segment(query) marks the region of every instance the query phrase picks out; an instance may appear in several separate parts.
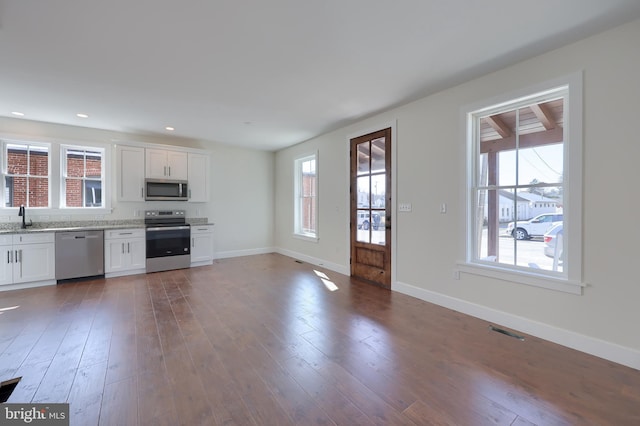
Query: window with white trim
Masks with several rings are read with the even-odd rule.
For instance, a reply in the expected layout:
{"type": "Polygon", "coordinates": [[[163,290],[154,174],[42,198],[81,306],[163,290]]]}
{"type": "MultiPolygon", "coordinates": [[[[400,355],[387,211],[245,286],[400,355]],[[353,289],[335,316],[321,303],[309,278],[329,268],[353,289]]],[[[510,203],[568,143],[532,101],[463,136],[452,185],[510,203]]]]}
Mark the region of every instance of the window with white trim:
{"type": "Polygon", "coordinates": [[[103,192],[105,175],[104,168],[104,148],[72,146],[61,146],[62,170],[61,199],[61,207],[66,208],[99,208],[104,207],[103,198],[103,192]]]}
{"type": "Polygon", "coordinates": [[[544,287],[577,293],[581,293],[581,153],[581,78],[574,76],[563,83],[540,87],[534,91],[470,108],[465,111],[467,131],[467,200],[466,271],[544,287]]]}
{"type": "Polygon", "coordinates": [[[318,234],[317,225],[317,191],[318,185],[317,162],[317,154],[313,154],[296,159],[294,164],[295,176],[295,186],[294,190],[295,194],[294,231],[295,235],[313,239],[317,239],[318,234]]]}
{"type": "Polygon", "coordinates": [[[4,207],[18,207],[22,205],[33,208],[48,208],[50,204],[50,145],[27,142],[3,142],[3,149],[4,207]]]}

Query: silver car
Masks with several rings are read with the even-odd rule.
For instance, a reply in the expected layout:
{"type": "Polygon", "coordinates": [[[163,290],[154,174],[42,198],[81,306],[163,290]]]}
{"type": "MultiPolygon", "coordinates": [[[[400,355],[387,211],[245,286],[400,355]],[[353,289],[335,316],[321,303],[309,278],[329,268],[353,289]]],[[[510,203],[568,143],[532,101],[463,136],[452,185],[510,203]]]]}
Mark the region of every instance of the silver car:
{"type": "Polygon", "coordinates": [[[558,254],[558,258],[562,259],[563,250],[563,246],[557,246],[558,236],[563,234],[563,223],[558,223],[546,232],[543,237],[544,244],[544,254],[549,257],[554,258],[556,254],[556,250],[559,250],[558,254]]]}
{"type": "Polygon", "coordinates": [[[535,237],[541,237],[557,222],[563,222],[563,213],[544,213],[526,221],[510,222],[505,231],[507,235],[509,235],[518,240],[526,240],[535,237]]]}

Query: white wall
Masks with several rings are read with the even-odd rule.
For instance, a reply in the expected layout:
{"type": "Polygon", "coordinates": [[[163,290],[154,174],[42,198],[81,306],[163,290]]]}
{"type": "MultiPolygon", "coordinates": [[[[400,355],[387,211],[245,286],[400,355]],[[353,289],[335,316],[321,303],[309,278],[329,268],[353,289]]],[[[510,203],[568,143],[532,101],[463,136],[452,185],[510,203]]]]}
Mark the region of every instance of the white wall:
{"type": "Polygon", "coordinates": [[[394,289],[429,300],[629,365],[640,368],[640,308],[640,280],[635,263],[639,254],[640,232],[637,224],[640,145],[638,133],[640,57],[640,20],[631,23],[439,93],[276,153],[276,225],[275,244],[282,252],[333,265],[335,270],[348,270],[348,186],[347,139],[360,130],[371,130],[397,120],[396,201],[413,203],[413,212],[397,214],[394,289]],[[461,189],[465,175],[460,110],[466,105],[582,70],[584,74],[584,163],[583,277],[588,286],[580,296],[465,274],[458,280],[453,280],[453,271],[461,258],[464,227],[461,189]],[[318,149],[319,153],[319,243],[313,243],[292,239],[292,160],[296,155],[318,149]],[[448,214],[439,214],[439,204],[448,203],[448,214]]]}
{"type": "MultiPolygon", "coordinates": [[[[65,143],[98,143],[109,147],[130,142],[159,144],[206,150],[211,156],[211,195],[209,203],[170,202],[118,202],[113,191],[111,200],[113,213],[99,216],[103,220],[142,219],[141,212],[150,209],[186,209],[188,217],[205,217],[216,224],[214,235],[216,256],[221,257],[238,255],[271,250],[273,241],[274,203],[273,174],[274,154],[270,152],[237,148],[222,144],[160,136],[119,133],[87,128],[52,124],[12,118],[0,118],[0,138],[13,138],[25,140],[65,143]]],[[[0,210],[0,221],[19,222],[17,214],[4,213],[0,210]]],[[[48,221],[62,220],[60,215],[68,215],[63,211],[47,212],[48,221]]],[[[75,215],[71,220],[92,220],[97,218],[95,214],[75,215]]],[[[37,209],[29,209],[27,216],[35,221],[41,220],[37,209]]],[[[115,164],[112,164],[111,188],[116,188],[115,164]]]]}

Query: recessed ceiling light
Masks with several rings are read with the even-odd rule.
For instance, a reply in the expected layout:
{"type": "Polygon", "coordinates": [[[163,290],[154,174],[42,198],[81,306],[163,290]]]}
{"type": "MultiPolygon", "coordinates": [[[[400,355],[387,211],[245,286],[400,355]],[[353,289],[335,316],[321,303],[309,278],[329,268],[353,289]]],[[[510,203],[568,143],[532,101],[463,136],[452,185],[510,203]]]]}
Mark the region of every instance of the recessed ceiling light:
{"type": "Polygon", "coordinates": [[[175,129],[174,127],[168,126],[164,128],[166,129],[164,130],[170,131],[174,131],[175,129]]]}
{"type": "Polygon", "coordinates": [[[21,112],[15,111],[14,111],[10,113],[16,116],[24,116],[25,114],[21,112]]]}
{"type": "Polygon", "coordinates": [[[76,116],[80,118],[88,118],[89,116],[87,114],[81,113],[77,113],[76,116]]]}

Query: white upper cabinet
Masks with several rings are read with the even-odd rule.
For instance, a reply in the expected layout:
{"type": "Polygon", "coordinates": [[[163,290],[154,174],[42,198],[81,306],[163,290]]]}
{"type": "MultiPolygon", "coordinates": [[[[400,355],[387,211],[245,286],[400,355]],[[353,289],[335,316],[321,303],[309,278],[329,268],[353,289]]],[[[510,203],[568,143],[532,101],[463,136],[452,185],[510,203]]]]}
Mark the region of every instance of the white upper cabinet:
{"type": "Polygon", "coordinates": [[[181,180],[188,180],[188,158],[186,152],[146,148],[145,172],[146,178],[181,180]]]}
{"type": "Polygon", "coordinates": [[[145,156],[144,148],[118,145],[116,149],[117,160],[116,161],[118,169],[117,196],[119,201],[144,201],[145,156]]]}
{"type": "Polygon", "coordinates": [[[189,153],[188,158],[188,177],[189,199],[190,202],[208,202],[209,200],[210,185],[209,178],[209,155],[205,154],[189,153]]]}

